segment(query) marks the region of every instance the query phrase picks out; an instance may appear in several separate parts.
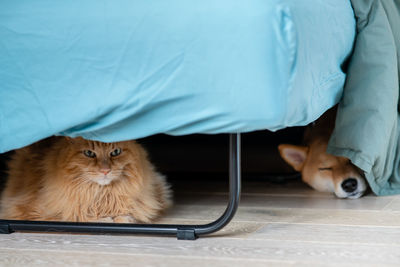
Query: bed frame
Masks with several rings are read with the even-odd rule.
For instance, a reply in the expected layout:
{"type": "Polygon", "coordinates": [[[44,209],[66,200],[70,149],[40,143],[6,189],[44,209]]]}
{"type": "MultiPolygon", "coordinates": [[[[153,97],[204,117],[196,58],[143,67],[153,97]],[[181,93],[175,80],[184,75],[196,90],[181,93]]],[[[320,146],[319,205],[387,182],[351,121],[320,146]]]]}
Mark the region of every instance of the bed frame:
{"type": "Polygon", "coordinates": [[[182,225],[160,224],[128,224],[106,223],[88,223],[66,222],[33,221],[13,220],[0,220],[0,234],[10,234],[14,232],[60,232],[79,233],[102,234],[139,234],[162,235],[176,235],[179,240],[195,240],[200,236],[209,234],[220,230],[230,222],[236,213],[240,201],[241,185],[241,137],[239,133],[229,134],[229,202],[225,211],[220,218],[210,223],[203,225],[182,225]]]}

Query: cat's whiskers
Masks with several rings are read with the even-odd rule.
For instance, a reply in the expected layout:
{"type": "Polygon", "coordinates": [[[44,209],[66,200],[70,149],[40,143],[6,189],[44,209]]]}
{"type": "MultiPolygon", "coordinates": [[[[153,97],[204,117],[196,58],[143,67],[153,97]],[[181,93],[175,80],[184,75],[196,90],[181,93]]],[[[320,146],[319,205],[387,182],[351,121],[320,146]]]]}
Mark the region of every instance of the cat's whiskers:
{"type": "Polygon", "coordinates": [[[84,175],[80,174],[74,177],[73,182],[74,186],[79,187],[84,185],[89,184],[90,180],[89,182],[84,175]]]}

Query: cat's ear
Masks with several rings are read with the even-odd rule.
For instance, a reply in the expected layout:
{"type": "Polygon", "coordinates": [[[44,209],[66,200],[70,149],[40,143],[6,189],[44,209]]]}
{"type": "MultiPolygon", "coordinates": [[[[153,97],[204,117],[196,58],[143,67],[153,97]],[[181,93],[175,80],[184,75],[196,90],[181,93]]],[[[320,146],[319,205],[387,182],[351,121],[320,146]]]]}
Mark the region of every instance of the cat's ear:
{"type": "Polygon", "coordinates": [[[70,144],[74,144],[74,138],[68,136],[64,136],[65,140],[70,144]]]}

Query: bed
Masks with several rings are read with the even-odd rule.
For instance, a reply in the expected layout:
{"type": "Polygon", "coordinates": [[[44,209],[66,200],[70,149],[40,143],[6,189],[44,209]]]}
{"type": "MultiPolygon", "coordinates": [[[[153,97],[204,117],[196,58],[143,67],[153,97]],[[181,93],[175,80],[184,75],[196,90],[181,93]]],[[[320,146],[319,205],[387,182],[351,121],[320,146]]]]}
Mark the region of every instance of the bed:
{"type": "MultiPolygon", "coordinates": [[[[160,133],[175,135],[231,133],[230,202],[222,220],[216,221],[218,228],[230,221],[236,209],[240,193],[240,133],[266,129],[273,131],[287,127],[307,125],[341,100],[345,78],[343,67],[352,50],[355,34],[355,19],[349,0],[303,0],[195,1],[174,0],[166,1],[102,1],[86,0],[61,2],[48,0],[24,1],[4,0],[0,5],[0,153],[23,147],[52,135],[81,136],[87,139],[109,142],[142,138],[160,133]]],[[[1,221],[0,232],[7,233],[17,230],[95,231],[99,225],[56,223],[37,223],[1,221]]],[[[210,225],[201,228],[174,226],[165,227],[153,226],[152,233],[166,233],[173,228],[179,239],[194,239],[197,234],[206,232],[210,225]]],[[[109,224],[106,232],[118,233],[135,232],[145,233],[149,227],[131,226],[120,228],[109,224]]]]}
{"type": "Polygon", "coordinates": [[[0,2],[0,152],[16,149],[52,135],[78,136],[108,142],[139,138],[159,133],[178,135],[197,133],[213,134],[218,133],[246,132],[263,129],[275,130],[290,126],[305,125],[317,118],[340,100],[345,77],[341,66],[351,51],[355,34],[355,22],[351,6],[348,0],[288,1],[233,1],[229,0],[192,2],[180,0],[162,1],[102,1],[85,0],[77,2],[31,1],[8,1],[0,2]]]}

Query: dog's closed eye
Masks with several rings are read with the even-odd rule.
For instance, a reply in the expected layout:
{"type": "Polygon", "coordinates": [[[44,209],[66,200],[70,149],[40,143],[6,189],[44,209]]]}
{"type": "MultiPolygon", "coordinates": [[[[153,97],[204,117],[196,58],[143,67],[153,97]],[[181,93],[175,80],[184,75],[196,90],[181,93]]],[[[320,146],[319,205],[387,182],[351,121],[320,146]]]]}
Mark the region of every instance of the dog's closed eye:
{"type": "Polygon", "coordinates": [[[326,168],[320,168],[317,170],[322,171],[332,171],[332,168],[328,167],[324,167],[326,168]]]}

